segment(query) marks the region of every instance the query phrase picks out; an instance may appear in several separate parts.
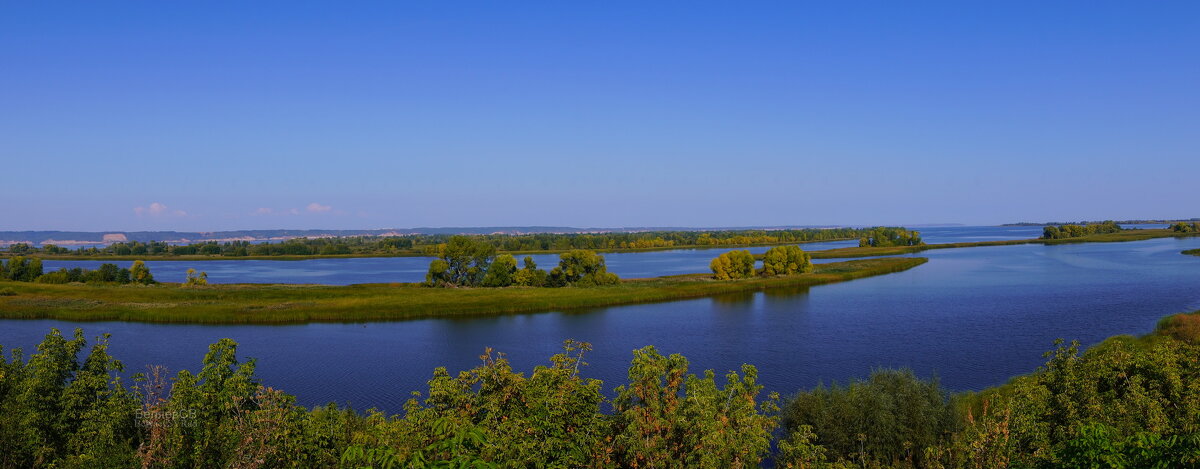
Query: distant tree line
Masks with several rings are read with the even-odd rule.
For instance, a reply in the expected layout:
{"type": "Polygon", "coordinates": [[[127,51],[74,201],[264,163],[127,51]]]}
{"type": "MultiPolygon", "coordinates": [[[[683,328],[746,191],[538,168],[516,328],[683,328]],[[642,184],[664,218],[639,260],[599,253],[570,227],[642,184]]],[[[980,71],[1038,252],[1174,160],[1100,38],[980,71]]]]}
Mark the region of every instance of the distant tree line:
{"type": "Polygon", "coordinates": [[[1105,221],[1100,223],[1083,225],[1069,224],[1057,226],[1051,225],[1044,228],[1042,239],[1060,239],[1081,237],[1086,236],[1100,234],[1114,233],[1122,231],[1121,226],[1113,221],[1105,221]]]}
{"type": "Polygon", "coordinates": [[[615,387],[585,376],[589,344],[567,340],[562,352],[528,372],[515,371],[504,355],[485,349],[478,366],[458,373],[436,368],[423,393],[416,393],[395,416],[370,409],[364,413],[331,404],[310,409],[296,404],[295,397],[261,384],[253,360],[239,361],[236,342],[224,338],[211,345],[197,373],[153,367],[126,380],[125,366],[110,354],[107,334],[89,345],[78,328],[72,337],[53,329],[29,356],[15,349],[0,360],[0,468],[53,467],[153,468],[428,467],[752,468],[772,458],[774,467],[827,469],[1200,468],[1200,314],[1165,319],[1152,337],[1114,337],[1081,353],[1077,344],[1058,345],[1036,372],[1014,378],[1003,386],[972,393],[951,394],[934,379],[921,379],[908,370],[876,370],[866,379],[801,390],[788,397],[765,393],[752,364],[719,376],[711,370],[696,375],[681,354],[663,355],[650,346],[633,351],[626,381],[615,387]]]}
{"type": "Polygon", "coordinates": [[[524,267],[518,270],[516,259],[510,254],[498,254],[495,246],[481,239],[465,236],[452,236],[439,250],[438,258],[431,262],[426,277],[426,284],[432,286],[463,286],[496,287],[521,286],[546,287],[587,286],[611,285],[619,283],[619,277],[607,271],[604,258],[591,250],[573,249],[561,254],[559,265],[548,272],[539,268],[530,256],[524,257],[524,267]]]}
{"type": "Polygon", "coordinates": [[[76,267],[71,269],[61,268],[56,271],[44,273],[42,262],[39,258],[27,258],[23,256],[17,256],[6,261],[0,260],[0,279],[13,281],[32,282],[51,284],[81,283],[152,284],[157,283],[146,264],[139,260],[133,262],[130,268],[119,267],[115,264],[103,263],[95,270],[76,267]]]}
{"type": "Polygon", "coordinates": [[[859,247],[866,247],[916,246],[924,244],[918,231],[911,231],[901,227],[876,227],[865,230],[859,239],[859,247]]]}
{"type": "Polygon", "coordinates": [[[1196,233],[1200,232],[1200,222],[1184,223],[1186,222],[1177,222],[1171,226],[1172,232],[1183,233],[1196,233]]]}
{"type": "Polygon", "coordinates": [[[51,244],[37,247],[22,243],[14,244],[1,251],[11,255],[43,254],[48,255],[111,256],[178,256],[195,255],[237,257],[260,256],[371,255],[421,254],[437,256],[454,236],[466,236],[492,246],[499,252],[567,251],[576,249],[595,250],[628,250],[677,247],[702,247],[781,244],[859,238],[867,235],[870,229],[834,228],[828,229],[680,231],[622,232],[586,234],[577,233],[557,234],[552,233],[522,234],[461,235],[429,234],[387,237],[297,238],[275,243],[241,241],[221,242],[212,241],[180,245],[156,241],[145,242],[133,241],[116,243],[102,247],[82,247],[71,249],[51,244]]]}
{"type": "Polygon", "coordinates": [[[763,268],[755,270],[755,257],[747,250],[736,250],[727,252],[713,259],[710,264],[714,279],[721,280],[729,280],[747,278],[757,275],[766,277],[782,275],[787,275],[812,272],[813,268],[810,256],[796,245],[774,247],[766,251],[763,256],[763,268]]]}

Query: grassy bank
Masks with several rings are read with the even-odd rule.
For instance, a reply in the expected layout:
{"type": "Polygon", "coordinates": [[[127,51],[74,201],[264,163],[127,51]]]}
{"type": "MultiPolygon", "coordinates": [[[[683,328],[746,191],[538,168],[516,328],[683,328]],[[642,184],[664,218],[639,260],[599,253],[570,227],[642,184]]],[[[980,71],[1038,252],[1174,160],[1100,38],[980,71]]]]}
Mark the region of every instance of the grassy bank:
{"type": "Polygon", "coordinates": [[[697,298],[728,293],[825,284],[906,270],[926,262],[925,258],[886,258],[822,264],[812,274],[727,281],[712,280],[705,274],[627,280],[616,286],[584,288],[427,288],[414,284],[371,284],[344,286],[236,284],[184,288],[175,283],[147,286],[54,285],[0,281],[0,318],[45,318],[69,320],[111,320],[178,323],[259,323],[344,322],[540,312],[697,298]]]}
{"type": "Polygon", "coordinates": [[[1168,229],[1148,229],[1146,230],[1126,230],[1121,232],[1071,238],[1057,239],[1028,239],[953,243],[931,244],[915,246],[880,247],[855,247],[816,251],[810,253],[814,259],[824,259],[903,255],[936,249],[1033,244],[1053,245],[1095,242],[1127,242],[1169,237],[1188,237],[1200,235],[1200,233],[1178,233],[1168,229]]]}
{"type": "Polygon", "coordinates": [[[1192,250],[1187,250],[1180,252],[1183,254],[1187,255],[1200,256],[1200,249],[1190,249],[1192,250]]]}

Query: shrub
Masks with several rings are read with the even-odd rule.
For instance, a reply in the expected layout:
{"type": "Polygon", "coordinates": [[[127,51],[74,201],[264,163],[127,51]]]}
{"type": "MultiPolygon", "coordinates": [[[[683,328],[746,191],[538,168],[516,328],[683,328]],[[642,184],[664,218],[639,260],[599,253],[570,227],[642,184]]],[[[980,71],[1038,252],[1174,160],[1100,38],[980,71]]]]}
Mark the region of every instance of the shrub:
{"type": "Polygon", "coordinates": [[[57,271],[44,274],[35,279],[35,283],[52,284],[65,284],[70,282],[68,271],[64,268],[57,271]]]}
{"type": "Polygon", "coordinates": [[[755,258],[748,250],[734,250],[720,255],[710,262],[710,268],[714,274],[713,277],[718,280],[725,280],[738,279],[752,277],[754,273],[755,258]]]}
{"type": "MultiPolygon", "coordinates": [[[[875,370],[867,380],[854,381],[847,385],[819,386],[811,391],[801,392],[790,399],[783,411],[785,426],[791,432],[815,432],[817,442],[838,458],[847,460],[889,462],[908,459],[920,462],[923,458],[922,449],[942,444],[945,436],[954,431],[959,420],[955,407],[936,379],[920,380],[909,370],[875,370]]],[[[810,438],[802,438],[806,445],[810,438]]]]}
{"type": "Polygon", "coordinates": [[[764,255],[761,275],[768,276],[787,275],[812,272],[813,268],[810,255],[806,253],[797,246],[780,246],[769,249],[764,255]]]}
{"type": "Polygon", "coordinates": [[[544,270],[538,268],[531,256],[524,257],[524,267],[520,270],[513,274],[514,284],[520,286],[541,287],[546,286],[548,279],[548,273],[544,270]]]}
{"type": "Polygon", "coordinates": [[[506,287],[514,284],[514,275],[517,270],[517,266],[515,258],[509,254],[504,254],[496,257],[489,266],[481,284],[486,287],[506,287]]]}
{"type": "Polygon", "coordinates": [[[560,264],[549,273],[548,285],[557,287],[573,285],[586,286],[610,285],[619,283],[619,278],[614,274],[607,272],[604,258],[593,251],[587,250],[572,250],[560,255],[560,264]]]}

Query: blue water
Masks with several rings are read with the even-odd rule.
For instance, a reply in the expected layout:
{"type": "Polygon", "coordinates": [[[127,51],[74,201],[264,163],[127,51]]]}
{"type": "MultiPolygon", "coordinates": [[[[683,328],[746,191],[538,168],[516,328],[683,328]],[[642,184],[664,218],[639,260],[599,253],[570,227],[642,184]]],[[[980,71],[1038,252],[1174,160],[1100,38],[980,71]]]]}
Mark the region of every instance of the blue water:
{"type": "MultiPolygon", "coordinates": [[[[1113,335],[1148,333],[1162,315],[1200,309],[1200,258],[1178,254],[1180,250],[1200,248],[1200,238],[1048,246],[1026,245],[937,250],[920,253],[931,261],[910,271],[812,288],[751,293],[686,301],[539,314],[376,323],[272,326],[209,326],[124,323],[76,323],[48,320],[0,320],[0,344],[30,349],[50,327],[83,327],[88,335],[113,333],[112,353],[137,372],[149,364],[162,364],[173,370],[197,368],[208,344],[225,336],[241,342],[240,354],[258,358],[258,373],[264,383],[296,394],[302,404],[316,405],[331,401],[398,412],[412,390],[422,390],[436,365],[459,371],[474,365],[485,346],[505,352],[520,371],[546,362],[566,337],[592,342],[596,350],[589,355],[586,375],[604,380],[607,389],[623,383],[632,349],[653,343],[663,352],[687,355],[696,373],[708,368],[723,372],[747,363],[758,365],[762,385],[784,394],[819,383],[865,376],[874,366],[910,367],[923,376],[937,375],[950,389],[968,390],[1001,384],[1012,376],[1035,370],[1055,338],[1077,339],[1088,345],[1113,335]]],[[[659,256],[663,253],[640,253],[627,256],[659,256]]]]}
{"type": "MultiPolygon", "coordinates": [[[[264,260],[158,261],[145,261],[157,280],[169,282],[183,282],[189,268],[207,272],[209,283],[313,283],[337,285],[364,283],[423,282],[432,257],[390,257],[386,258],[343,258],[294,261],[264,260]]],[[[634,278],[708,272],[710,260],[730,248],[714,249],[688,249],[626,253],[604,253],[608,269],[623,278],[634,278]]],[[[44,268],[48,271],[60,268],[82,267],[92,269],[107,261],[44,261],[44,268]]],[[[857,246],[857,241],[836,241],[801,244],[807,251],[857,246]]],[[[540,268],[548,270],[558,264],[558,254],[540,254],[531,256],[540,268]]],[[[747,249],[755,253],[766,252],[767,246],[747,249]]],[[[127,268],[131,261],[115,262],[127,268]]],[[[520,266],[524,256],[517,256],[520,266]]]]}
{"type": "MultiPolygon", "coordinates": [[[[298,261],[264,260],[157,261],[145,261],[158,281],[184,282],[188,268],[206,272],[210,283],[313,283],[337,285],[364,283],[420,282],[424,279],[431,257],[394,257],[390,258],[356,258],[318,259],[298,261]]],[[[711,259],[731,248],[714,248],[604,254],[609,270],[624,278],[635,278],[708,272],[711,259]]],[[[923,237],[928,244],[1038,238],[1042,233],[1042,227],[954,227],[919,228],[923,237]]],[[[105,261],[44,261],[46,270],[79,267],[94,269],[105,261]]],[[[832,241],[800,244],[807,251],[812,251],[857,246],[857,241],[832,241]]],[[[531,255],[539,267],[549,270],[558,263],[558,256],[553,254],[531,255]]],[[[767,247],[747,248],[757,254],[767,251],[767,247]]],[[[1160,227],[1164,225],[1135,225],[1139,227],[1160,227]]],[[[127,267],[132,261],[116,262],[127,267]]],[[[815,262],[832,262],[837,260],[818,260],[815,262]]],[[[517,256],[519,262],[525,256],[517,256]]]]}

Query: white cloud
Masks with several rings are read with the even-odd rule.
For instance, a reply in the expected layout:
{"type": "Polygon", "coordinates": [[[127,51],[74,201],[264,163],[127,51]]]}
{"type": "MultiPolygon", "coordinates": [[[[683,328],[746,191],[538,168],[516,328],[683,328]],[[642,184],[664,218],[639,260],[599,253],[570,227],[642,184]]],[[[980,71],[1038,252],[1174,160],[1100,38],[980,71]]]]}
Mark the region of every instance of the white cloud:
{"type": "Polygon", "coordinates": [[[157,202],[153,202],[146,207],[140,206],[133,208],[134,212],[139,216],[149,216],[153,217],[170,216],[183,217],[188,215],[184,210],[171,210],[164,204],[157,202]]]}
{"type": "Polygon", "coordinates": [[[292,209],[289,209],[288,213],[292,215],[299,215],[300,213],[300,211],[299,210],[295,208],[290,208],[292,209]]]}
{"type": "Polygon", "coordinates": [[[274,213],[273,209],[265,207],[263,207],[256,209],[253,213],[253,214],[258,215],[268,215],[274,213]]]}
{"type": "Polygon", "coordinates": [[[322,205],[318,203],[314,202],[309,204],[306,208],[306,211],[316,213],[332,211],[332,207],[328,205],[322,205]]]}

